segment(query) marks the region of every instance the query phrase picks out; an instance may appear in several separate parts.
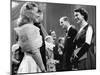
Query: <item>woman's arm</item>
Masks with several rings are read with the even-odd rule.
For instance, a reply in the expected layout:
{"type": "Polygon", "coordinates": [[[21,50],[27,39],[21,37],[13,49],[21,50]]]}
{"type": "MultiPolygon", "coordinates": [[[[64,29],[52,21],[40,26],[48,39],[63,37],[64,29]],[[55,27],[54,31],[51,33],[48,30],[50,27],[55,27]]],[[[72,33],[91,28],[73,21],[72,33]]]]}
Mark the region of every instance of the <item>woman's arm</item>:
{"type": "Polygon", "coordinates": [[[93,32],[93,31],[91,26],[89,26],[86,33],[86,38],[85,42],[81,48],[77,55],[79,59],[82,55],[84,55],[84,53],[88,51],[91,43],[93,32]]]}
{"type": "Polygon", "coordinates": [[[39,67],[40,67],[41,71],[45,72],[45,70],[46,72],[45,67],[43,63],[41,55],[39,49],[38,50],[32,51],[32,56],[34,60],[35,60],[39,67]]]}

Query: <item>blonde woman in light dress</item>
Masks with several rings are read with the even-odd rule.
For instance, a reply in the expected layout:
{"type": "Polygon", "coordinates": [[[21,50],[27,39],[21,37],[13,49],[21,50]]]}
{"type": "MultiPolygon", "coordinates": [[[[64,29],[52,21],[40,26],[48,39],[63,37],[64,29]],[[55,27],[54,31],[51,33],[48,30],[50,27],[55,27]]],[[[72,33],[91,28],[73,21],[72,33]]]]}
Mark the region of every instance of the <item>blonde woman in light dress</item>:
{"type": "Polygon", "coordinates": [[[14,29],[18,35],[19,37],[18,43],[21,47],[24,53],[24,57],[20,65],[17,73],[30,73],[41,72],[45,72],[45,68],[42,60],[40,52],[40,48],[42,45],[42,36],[40,34],[40,29],[34,25],[34,22],[38,22],[38,21],[42,20],[42,12],[40,12],[40,11],[37,4],[33,2],[26,2],[22,7],[20,13],[20,18],[18,20],[18,24],[19,26],[14,29]]]}

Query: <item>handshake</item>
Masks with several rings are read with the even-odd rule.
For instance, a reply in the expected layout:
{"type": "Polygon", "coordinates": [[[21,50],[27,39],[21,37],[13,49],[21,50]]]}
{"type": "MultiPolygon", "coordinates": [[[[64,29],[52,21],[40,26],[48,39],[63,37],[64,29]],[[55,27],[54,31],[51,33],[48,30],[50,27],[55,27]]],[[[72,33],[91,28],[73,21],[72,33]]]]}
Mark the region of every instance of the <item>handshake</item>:
{"type": "Polygon", "coordinates": [[[58,60],[50,59],[48,60],[48,64],[56,64],[60,62],[58,60]]]}

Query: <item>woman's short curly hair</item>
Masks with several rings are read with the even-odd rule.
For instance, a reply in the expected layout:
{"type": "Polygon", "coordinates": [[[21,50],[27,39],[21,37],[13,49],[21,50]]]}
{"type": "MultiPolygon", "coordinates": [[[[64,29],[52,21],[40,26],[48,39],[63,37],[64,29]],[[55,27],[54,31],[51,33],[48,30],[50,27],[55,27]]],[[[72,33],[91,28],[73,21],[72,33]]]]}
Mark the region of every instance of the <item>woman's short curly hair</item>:
{"type": "Polygon", "coordinates": [[[83,15],[86,22],[88,19],[88,12],[83,8],[78,8],[74,10],[74,12],[78,12],[82,15],[83,15]]]}

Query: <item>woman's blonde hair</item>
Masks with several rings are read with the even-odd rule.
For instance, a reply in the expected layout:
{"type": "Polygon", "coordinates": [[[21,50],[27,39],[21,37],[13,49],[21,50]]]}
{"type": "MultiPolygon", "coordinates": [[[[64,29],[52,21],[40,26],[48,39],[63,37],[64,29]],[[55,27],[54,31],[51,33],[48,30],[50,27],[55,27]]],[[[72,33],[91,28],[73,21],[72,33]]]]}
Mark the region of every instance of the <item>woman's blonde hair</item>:
{"type": "Polygon", "coordinates": [[[33,15],[32,10],[34,10],[34,6],[35,7],[39,8],[37,3],[33,2],[27,2],[21,7],[20,12],[20,14],[18,20],[17,21],[17,25],[20,26],[21,26],[26,23],[31,22],[34,20],[36,19],[34,18],[33,17],[34,13],[33,15]]]}

